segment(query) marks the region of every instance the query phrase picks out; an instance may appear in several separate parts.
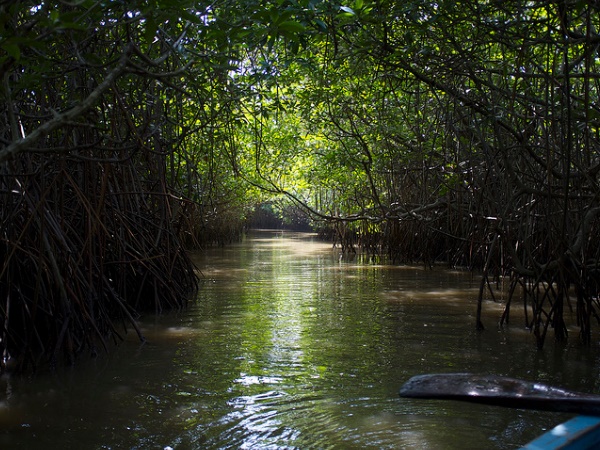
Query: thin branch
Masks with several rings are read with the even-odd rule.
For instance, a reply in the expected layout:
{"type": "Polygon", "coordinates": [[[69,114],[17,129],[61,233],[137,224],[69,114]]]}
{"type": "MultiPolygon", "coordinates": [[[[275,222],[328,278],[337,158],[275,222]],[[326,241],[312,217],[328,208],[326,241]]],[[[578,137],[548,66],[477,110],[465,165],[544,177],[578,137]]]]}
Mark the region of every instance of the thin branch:
{"type": "Polygon", "coordinates": [[[28,149],[32,148],[36,141],[47,135],[55,129],[76,118],[95,105],[103,93],[107,91],[125,70],[134,45],[129,44],[126,48],[117,65],[106,77],[102,83],[97,86],[95,90],[91,92],[89,96],[76,106],[65,112],[58,114],[52,119],[39,126],[31,133],[25,137],[15,141],[6,147],[0,150],[0,164],[13,158],[18,154],[28,149]]]}

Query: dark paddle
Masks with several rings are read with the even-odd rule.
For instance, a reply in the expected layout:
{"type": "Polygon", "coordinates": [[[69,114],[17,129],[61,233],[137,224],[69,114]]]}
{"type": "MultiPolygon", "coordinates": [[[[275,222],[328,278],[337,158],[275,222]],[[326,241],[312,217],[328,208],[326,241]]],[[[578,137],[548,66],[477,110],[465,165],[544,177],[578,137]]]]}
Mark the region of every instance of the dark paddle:
{"type": "Polygon", "coordinates": [[[570,391],[534,382],[498,376],[482,376],[466,373],[449,373],[447,374],[433,374],[414,376],[403,385],[400,390],[400,397],[428,399],[446,399],[457,400],[522,409],[530,409],[600,416],[600,395],[593,395],[570,391]]]}

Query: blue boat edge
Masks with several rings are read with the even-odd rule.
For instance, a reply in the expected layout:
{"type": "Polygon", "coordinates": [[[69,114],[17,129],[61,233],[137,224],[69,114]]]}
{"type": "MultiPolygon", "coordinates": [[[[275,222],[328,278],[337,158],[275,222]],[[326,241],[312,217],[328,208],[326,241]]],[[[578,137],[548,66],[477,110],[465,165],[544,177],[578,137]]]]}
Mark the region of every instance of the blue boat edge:
{"type": "Polygon", "coordinates": [[[596,449],[600,448],[600,417],[592,416],[577,416],[572,419],[558,425],[521,448],[521,450],[581,450],[596,449]]]}

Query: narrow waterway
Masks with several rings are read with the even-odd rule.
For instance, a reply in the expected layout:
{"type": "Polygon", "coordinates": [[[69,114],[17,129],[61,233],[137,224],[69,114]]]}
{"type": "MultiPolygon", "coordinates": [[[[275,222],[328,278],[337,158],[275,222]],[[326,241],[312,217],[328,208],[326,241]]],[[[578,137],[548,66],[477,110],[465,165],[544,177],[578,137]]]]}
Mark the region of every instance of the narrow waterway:
{"type": "Polygon", "coordinates": [[[531,335],[517,322],[505,331],[495,327],[502,306],[487,302],[484,333],[473,331],[478,281],[465,272],[386,265],[370,261],[346,261],[326,243],[319,242],[310,235],[278,232],[255,232],[238,245],[206,251],[194,256],[202,277],[198,302],[183,313],[143,318],[140,323],[149,342],[140,346],[133,332],[112,354],[31,380],[6,377],[0,380],[0,448],[23,449],[416,449],[515,449],[569,416],[450,402],[399,399],[398,387],[413,374],[463,371],[534,379],[588,392],[599,392],[597,349],[583,350],[575,341],[564,347],[550,346],[538,353],[531,335]]]}

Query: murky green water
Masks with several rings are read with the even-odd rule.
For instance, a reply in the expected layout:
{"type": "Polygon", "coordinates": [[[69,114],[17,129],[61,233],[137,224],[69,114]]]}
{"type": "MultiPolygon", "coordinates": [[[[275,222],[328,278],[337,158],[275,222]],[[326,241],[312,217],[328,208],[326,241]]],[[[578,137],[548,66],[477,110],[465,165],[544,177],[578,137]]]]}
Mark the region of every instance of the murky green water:
{"type": "Polygon", "coordinates": [[[0,448],[23,449],[313,449],[445,449],[516,448],[569,416],[450,402],[398,399],[398,388],[410,376],[421,373],[467,371],[536,379],[590,392],[599,392],[597,350],[585,351],[574,342],[564,349],[551,345],[543,352],[537,352],[532,337],[516,323],[509,330],[499,331],[495,325],[501,306],[486,304],[486,331],[480,334],[473,331],[477,280],[464,273],[342,261],[329,245],[312,240],[310,236],[276,232],[254,234],[239,245],[209,251],[195,258],[203,276],[199,302],[185,313],[141,320],[148,343],[140,347],[133,335],[113,353],[73,368],[32,380],[0,379],[0,448]]]}

